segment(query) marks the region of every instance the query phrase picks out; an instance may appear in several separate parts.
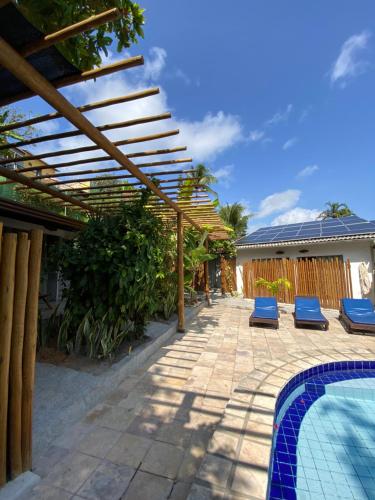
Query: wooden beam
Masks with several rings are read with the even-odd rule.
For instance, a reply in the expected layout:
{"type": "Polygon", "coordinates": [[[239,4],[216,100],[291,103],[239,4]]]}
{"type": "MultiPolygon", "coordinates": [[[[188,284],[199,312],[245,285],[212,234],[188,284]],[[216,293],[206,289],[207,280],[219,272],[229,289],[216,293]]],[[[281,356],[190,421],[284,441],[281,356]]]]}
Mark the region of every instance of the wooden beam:
{"type": "MultiPolygon", "coordinates": [[[[150,178],[163,176],[175,174],[181,174],[192,173],[196,171],[194,170],[177,170],[173,171],[167,171],[157,172],[149,174],[147,174],[150,178]]],[[[101,187],[95,186],[88,186],[90,187],[75,188],[71,188],[63,189],[64,192],[71,191],[78,191],[88,189],[98,189],[101,187]]],[[[115,178],[121,179],[134,178],[133,175],[129,174],[127,175],[118,176],[115,178]]],[[[94,181],[99,179],[98,178],[94,177],[90,180],[94,181]]],[[[74,183],[79,181],[75,180],[71,182],[74,183]]],[[[120,186],[123,184],[115,184],[114,185],[120,186]]],[[[108,177],[104,177],[101,179],[108,179],[108,177]]],[[[122,185],[126,185],[128,184],[124,184],[122,185]]]]}
{"type": "Polygon", "coordinates": [[[31,43],[19,50],[20,55],[27,57],[32,54],[45,49],[57,43],[58,43],[82,33],[119,18],[122,14],[120,10],[116,8],[108,10],[66,27],[53,33],[46,35],[42,38],[31,43]]]}
{"type": "MultiPolygon", "coordinates": [[[[73,166],[105,161],[113,161],[111,157],[107,155],[101,156],[84,159],[75,160],[73,161],[42,165],[43,166],[34,166],[18,169],[19,172],[36,171],[41,171],[52,168],[56,169],[67,168],[73,166]]],[[[173,148],[166,149],[154,150],[127,154],[128,158],[133,158],[156,155],[166,154],[184,151],[186,151],[186,146],[182,146],[173,148]]]]}
{"type": "MultiPolygon", "coordinates": [[[[31,160],[38,160],[43,159],[49,157],[53,157],[73,154],[92,151],[96,150],[101,149],[97,144],[93,146],[86,146],[78,148],[73,148],[65,150],[56,151],[42,153],[34,155],[26,155],[21,158],[23,162],[31,160]]],[[[179,129],[173,130],[161,133],[127,139],[114,142],[112,143],[116,146],[123,146],[143,142],[160,139],[168,137],[179,134],[179,129]]],[[[14,159],[5,158],[0,160],[0,165],[14,163],[14,159]]]]}
{"type": "MultiPolygon", "coordinates": [[[[81,73],[57,79],[48,83],[55,89],[60,88],[89,80],[98,78],[119,71],[124,70],[144,64],[144,60],[142,56],[134,56],[103,67],[89,70],[81,72],[81,73]]],[[[5,106],[17,101],[19,101],[39,94],[33,90],[28,90],[13,96],[9,96],[0,100],[0,106],[5,106]]],[[[19,58],[18,60],[21,60],[28,64],[16,51],[12,48],[19,58]]],[[[2,67],[7,67],[2,62],[1,63],[2,67]]],[[[29,65],[34,71],[36,71],[33,66],[29,65]]]]}
{"type": "MultiPolygon", "coordinates": [[[[81,135],[85,135],[84,131],[80,130],[74,130],[72,131],[64,132],[42,136],[24,140],[0,145],[0,150],[10,149],[16,147],[17,148],[30,145],[53,140],[79,136],[81,135]]],[[[142,124],[149,123],[171,118],[171,113],[158,114],[160,115],[147,116],[126,121],[108,124],[96,127],[97,130],[103,132],[121,128],[129,127],[142,124]]]]}
{"type": "Polygon", "coordinates": [[[178,285],[178,326],[177,331],[183,333],[185,330],[185,325],[184,302],[184,242],[183,217],[182,213],[178,211],[177,216],[177,263],[178,285]]]}
{"type": "MultiPolygon", "coordinates": [[[[124,103],[158,94],[160,92],[159,88],[155,87],[145,90],[136,92],[126,95],[95,102],[77,107],[78,110],[84,113],[90,111],[101,108],[124,103]]],[[[25,120],[1,126],[0,127],[0,133],[17,129],[56,119],[61,118],[63,114],[57,112],[50,113],[38,116],[25,120]]]]}

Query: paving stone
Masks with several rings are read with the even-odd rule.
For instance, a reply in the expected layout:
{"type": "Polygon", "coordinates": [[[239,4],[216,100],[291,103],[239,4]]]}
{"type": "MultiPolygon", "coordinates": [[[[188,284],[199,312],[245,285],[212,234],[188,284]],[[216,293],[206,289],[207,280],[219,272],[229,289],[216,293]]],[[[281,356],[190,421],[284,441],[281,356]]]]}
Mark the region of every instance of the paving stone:
{"type": "Polygon", "coordinates": [[[115,463],[132,467],[138,468],[151,446],[153,441],[144,437],[135,435],[128,433],[123,433],[116,443],[111,449],[107,455],[107,459],[115,463]]]}
{"type": "Polygon", "coordinates": [[[173,486],[173,487],[169,500],[186,500],[189,494],[189,492],[191,488],[191,483],[186,483],[181,481],[177,481],[173,486]]]}
{"type": "Polygon", "coordinates": [[[241,465],[237,465],[235,469],[232,485],[232,489],[237,492],[244,494],[250,498],[266,498],[268,479],[268,473],[267,471],[248,466],[241,465]]]}
{"type": "Polygon", "coordinates": [[[87,480],[77,493],[79,495],[90,500],[117,499],[123,495],[136,471],[132,468],[122,465],[118,465],[107,461],[99,465],[99,466],[87,480]]]}
{"type": "Polygon", "coordinates": [[[121,499],[126,500],[166,500],[170,494],[173,486],[173,481],[169,479],[138,470],[128,489],[121,499]]]}
{"type": "Polygon", "coordinates": [[[183,459],[184,451],[183,449],[166,443],[158,442],[154,442],[145,457],[141,465],[141,469],[146,472],[148,472],[172,479],[174,479],[177,475],[178,470],[183,459]]]}
{"type": "Polygon", "coordinates": [[[103,427],[95,427],[92,431],[85,436],[80,442],[77,447],[78,450],[86,454],[101,458],[104,458],[108,452],[119,439],[122,434],[118,431],[103,427]]]}
{"type": "Polygon", "coordinates": [[[70,454],[63,460],[57,464],[45,478],[46,483],[49,483],[54,486],[58,487],[73,493],[76,493],[77,491],[96,468],[100,462],[98,459],[78,452],[74,452],[70,454]]]}
{"type": "Polygon", "coordinates": [[[232,466],[232,461],[213,455],[207,454],[204,459],[198,473],[197,477],[202,480],[209,484],[221,486],[226,487],[229,476],[232,466]]]}
{"type": "Polygon", "coordinates": [[[71,493],[44,483],[40,483],[30,492],[22,496],[20,500],[71,500],[71,493]]]}

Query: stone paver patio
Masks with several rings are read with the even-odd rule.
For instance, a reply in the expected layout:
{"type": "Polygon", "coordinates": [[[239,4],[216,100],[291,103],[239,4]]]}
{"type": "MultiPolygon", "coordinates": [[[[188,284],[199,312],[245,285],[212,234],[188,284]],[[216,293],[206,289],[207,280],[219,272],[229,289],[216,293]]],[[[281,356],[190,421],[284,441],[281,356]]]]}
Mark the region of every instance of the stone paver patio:
{"type": "Polygon", "coordinates": [[[332,359],[375,358],[375,337],[347,334],[335,317],[330,317],[330,332],[294,328],[291,314],[281,314],[280,330],[248,327],[249,308],[242,299],[218,299],[212,308],[205,308],[192,323],[185,335],[177,334],[149,360],[145,366],[123,381],[106,400],[97,406],[46,449],[34,464],[34,472],[43,478],[26,499],[114,499],[137,500],[233,498],[264,498],[272,428],[272,406],[279,390],[296,371],[332,359]],[[258,411],[254,414],[254,399],[258,411]]]}

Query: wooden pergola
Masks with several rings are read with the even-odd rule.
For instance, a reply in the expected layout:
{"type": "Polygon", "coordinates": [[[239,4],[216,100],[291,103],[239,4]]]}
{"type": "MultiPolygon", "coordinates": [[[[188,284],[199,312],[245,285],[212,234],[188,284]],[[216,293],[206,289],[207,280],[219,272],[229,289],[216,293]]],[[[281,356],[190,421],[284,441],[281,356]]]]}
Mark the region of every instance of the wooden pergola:
{"type": "MultiPolygon", "coordinates": [[[[110,130],[121,129],[169,119],[172,115],[168,112],[157,115],[145,116],[120,122],[95,125],[85,116],[87,112],[150,97],[159,93],[159,88],[152,88],[100,101],[74,106],[57,89],[95,78],[100,86],[100,77],[119,71],[124,71],[143,64],[143,56],[132,57],[94,70],[81,72],[65,61],[63,74],[54,71],[54,58],[63,58],[53,45],[122,15],[118,9],[112,9],[47,35],[37,32],[34,27],[29,41],[19,45],[17,32],[7,31],[0,27],[0,106],[11,104],[32,96],[39,96],[56,111],[12,124],[0,127],[0,133],[54,120],[64,119],[74,126],[74,130],[35,137],[0,145],[0,158],[3,150],[41,144],[47,148],[41,153],[27,154],[21,158],[22,162],[60,158],[58,163],[25,166],[13,170],[8,167],[15,160],[5,157],[0,160],[0,175],[8,179],[1,184],[12,184],[17,191],[27,189],[30,195],[53,201],[59,206],[86,213],[116,213],[122,203],[130,203],[139,198],[145,187],[152,192],[147,208],[167,223],[175,223],[177,234],[178,302],[178,331],[184,331],[184,294],[183,235],[184,227],[191,226],[200,231],[207,230],[211,239],[224,239],[228,237],[225,227],[206,189],[194,175],[194,169],[185,166],[193,160],[189,157],[168,156],[187,150],[185,146],[158,147],[147,149],[142,149],[142,143],[161,140],[177,135],[180,131],[173,129],[152,134],[127,137],[113,142],[104,134],[110,130]],[[63,140],[71,137],[81,137],[89,139],[92,144],[75,148],[49,149],[48,142],[56,139],[63,140]],[[126,154],[126,147],[139,143],[139,151],[126,154]],[[47,56],[51,59],[47,69],[42,63],[47,56]],[[95,181],[105,181],[105,187],[96,185],[95,181]],[[92,155],[83,159],[79,155],[86,152],[92,155]],[[185,185],[189,180],[189,191],[180,188],[185,185]],[[52,174],[45,172],[52,167],[57,170],[52,174]]],[[[17,17],[18,25],[24,23],[27,29],[28,23],[9,0],[0,0],[0,18],[4,20],[17,17]]],[[[23,470],[31,468],[31,438],[30,434],[23,464],[23,470]]],[[[0,484],[3,464],[0,459],[0,484]]],[[[204,273],[208,277],[207,265],[204,273]]]]}

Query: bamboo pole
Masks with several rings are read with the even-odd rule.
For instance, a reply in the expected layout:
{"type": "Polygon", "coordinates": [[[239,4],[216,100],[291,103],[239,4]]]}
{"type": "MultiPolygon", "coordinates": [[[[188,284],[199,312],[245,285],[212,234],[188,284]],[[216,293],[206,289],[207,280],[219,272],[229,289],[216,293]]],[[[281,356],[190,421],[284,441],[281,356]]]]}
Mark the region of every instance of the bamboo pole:
{"type": "MultiPolygon", "coordinates": [[[[51,164],[47,164],[39,166],[26,167],[18,170],[19,172],[36,171],[41,171],[52,168],[56,169],[67,168],[78,165],[82,166],[89,163],[103,162],[108,161],[113,161],[110,156],[106,155],[107,156],[99,156],[85,159],[81,159],[68,162],[64,162],[51,164]]],[[[178,147],[158,150],[145,151],[136,153],[132,153],[128,154],[128,158],[132,158],[156,155],[173,153],[177,152],[186,151],[187,147],[185,146],[178,147]]]]}
{"type": "Polygon", "coordinates": [[[82,33],[114,20],[121,16],[121,11],[116,8],[112,8],[83,20],[61,29],[53,33],[46,35],[42,38],[33,42],[22,48],[19,52],[23,57],[27,57],[32,54],[42,50],[82,33]]]}
{"type": "Polygon", "coordinates": [[[184,300],[184,242],[183,217],[182,213],[178,211],[177,216],[177,260],[178,282],[178,332],[184,333],[185,329],[184,300]]]}
{"type": "MultiPolygon", "coordinates": [[[[113,98],[102,100],[77,107],[78,110],[84,113],[90,111],[101,108],[124,103],[151,96],[158,94],[160,90],[157,86],[152,88],[113,98]]],[[[0,127],[0,133],[3,132],[25,127],[52,120],[61,118],[63,114],[57,112],[50,113],[38,116],[25,120],[1,126],[0,127]]]]}
{"type": "MultiPolygon", "coordinates": [[[[78,129],[78,130],[63,132],[41,136],[10,143],[7,143],[0,145],[0,150],[31,145],[58,139],[61,139],[85,135],[83,130],[78,129]]],[[[146,116],[125,121],[107,124],[95,127],[98,131],[102,132],[144,124],[171,118],[171,113],[167,112],[158,115],[146,116]]],[[[73,109],[77,111],[77,107],[73,109]]]]}
{"type": "Polygon", "coordinates": [[[28,282],[28,271],[29,241],[27,233],[19,233],[18,238],[16,261],[15,284],[11,348],[10,367],[9,396],[9,418],[8,416],[9,428],[8,436],[9,442],[9,449],[8,456],[11,478],[13,479],[22,473],[21,430],[22,396],[22,359],[25,322],[26,302],[28,282]]]}
{"type": "Polygon", "coordinates": [[[0,486],[6,482],[7,474],[7,422],[9,383],[9,372],[13,310],[14,287],[17,238],[16,234],[6,233],[3,238],[2,251],[2,255],[0,267],[0,281],[1,285],[0,292],[0,357],[1,361],[0,366],[0,486]]]}
{"type": "MultiPolygon", "coordinates": [[[[51,86],[56,89],[97,78],[114,73],[118,71],[124,70],[144,64],[143,56],[135,56],[130,58],[119,61],[115,63],[98,68],[93,69],[69,76],[60,78],[50,83],[51,86]]],[[[14,102],[28,98],[39,94],[33,90],[28,90],[12,96],[4,98],[0,100],[0,106],[5,106],[14,102]]],[[[18,57],[22,60],[24,59],[15,51],[18,57]]],[[[6,67],[5,63],[1,62],[2,67],[6,67]]],[[[29,66],[34,69],[33,66],[29,66]]]]}
{"type": "MultiPolygon", "coordinates": [[[[38,154],[34,155],[26,155],[21,158],[23,162],[31,160],[40,160],[45,158],[56,157],[98,150],[98,149],[102,149],[98,145],[86,146],[77,148],[73,148],[64,150],[52,151],[38,154]]],[[[173,136],[179,134],[179,129],[173,130],[161,133],[142,136],[137,137],[113,142],[114,146],[123,146],[165,138],[173,136]]],[[[4,158],[0,160],[0,165],[14,163],[14,158],[4,158]]],[[[50,167],[54,167],[53,163],[50,167]]]]}
{"type": "Polygon", "coordinates": [[[22,390],[21,438],[23,471],[31,469],[32,463],[32,407],[34,386],[36,346],[37,338],[38,312],[39,291],[43,233],[41,230],[34,230],[31,232],[29,261],[28,270],[28,287],[26,305],[23,357],[22,390]]]}

